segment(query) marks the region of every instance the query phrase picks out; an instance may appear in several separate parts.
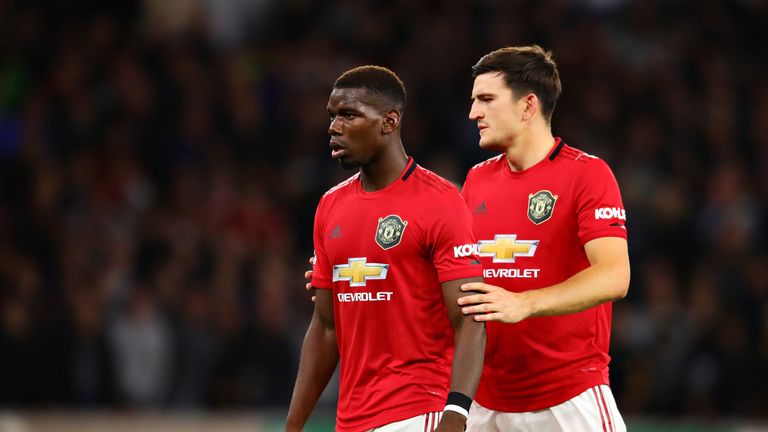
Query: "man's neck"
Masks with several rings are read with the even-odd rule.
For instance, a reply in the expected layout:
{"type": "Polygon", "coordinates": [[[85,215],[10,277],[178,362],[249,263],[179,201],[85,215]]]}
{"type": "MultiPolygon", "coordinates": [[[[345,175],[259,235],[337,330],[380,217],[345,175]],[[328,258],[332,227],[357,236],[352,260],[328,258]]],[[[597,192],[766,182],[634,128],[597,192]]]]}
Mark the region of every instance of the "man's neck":
{"type": "Polygon", "coordinates": [[[554,143],[554,138],[549,128],[542,130],[531,130],[526,134],[518,137],[513,145],[507,148],[506,153],[506,160],[512,171],[523,171],[535,165],[544,159],[550,152],[554,143]]]}
{"type": "Polygon", "coordinates": [[[396,144],[392,144],[389,148],[373,161],[361,168],[361,179],[363,191],[371,192],[377,191],[387,186],[397,179],[407,164],[408,158],[401,143],[396,144]]]}

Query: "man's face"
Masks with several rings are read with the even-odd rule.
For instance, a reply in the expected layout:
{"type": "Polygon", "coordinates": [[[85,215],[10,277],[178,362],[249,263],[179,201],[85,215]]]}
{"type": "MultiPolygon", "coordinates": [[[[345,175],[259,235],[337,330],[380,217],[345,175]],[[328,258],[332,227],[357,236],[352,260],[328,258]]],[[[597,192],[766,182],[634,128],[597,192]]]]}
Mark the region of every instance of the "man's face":
{"type": "Polygon", "coordinates": [[[328,130],[330,137],[331,157],[340,161],[341,166],[345,169],[349,169],[365,165],[371,161],[379,151],[382,144],[381,136],[384,116],[374,105],[373,98],[365,89],[357,88],[341,88],[333,90],[329,98],[327,108],[331,123],[328,130]]]}
{"type": "Polygon", "coordinates": [[[512,145],[522,126],[522,117],[525,106],[524,98],[518,98],[504,82],[501,74],[493,72],[479,75],[475,78],[472,93],[472,104],[468,119],[477,122],[480,136],[479,145],[485,150],[503,151],[512,145]]]}

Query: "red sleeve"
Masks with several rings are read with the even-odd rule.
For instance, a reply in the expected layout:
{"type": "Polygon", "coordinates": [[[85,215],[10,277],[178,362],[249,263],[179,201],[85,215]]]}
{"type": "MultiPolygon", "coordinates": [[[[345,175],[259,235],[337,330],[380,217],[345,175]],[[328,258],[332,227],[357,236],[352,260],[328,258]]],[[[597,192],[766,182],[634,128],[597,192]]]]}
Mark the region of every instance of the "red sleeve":
{"type": "Polygon", "coordinates": [[[322,198],[316,210],[313,231],[313,238],[315,263],[313,267],[313,273],[311,282],[313,287],[323,289],[332,289],[331,269],[327,255],[326,255],[323,241],[327,236],[323,235],[325,229],[323,200],[322,198]]]}
{"type": "Polygon", "coordinates": [[[439,203],[441,208],[429,211],[434,218],[430,237],[433,263],[438,273],[438,278],[441,283],[452,280],[482,276],[482,269],[479,258],[476,254],[476,241],[473,232],[471,215],[465,203],[459,193],[453,187],[449,192],[445,193],[439,203]]]}
{"type": "Polygon", "coordinates": [[[582,245],[594,239],[604,237],[616,237],[627,238],[626,223],[626,214],[616,179],[609,167],[603,160],[595,158],[588,161],[582,170],[576,186],[578,233],[582,245]]]}

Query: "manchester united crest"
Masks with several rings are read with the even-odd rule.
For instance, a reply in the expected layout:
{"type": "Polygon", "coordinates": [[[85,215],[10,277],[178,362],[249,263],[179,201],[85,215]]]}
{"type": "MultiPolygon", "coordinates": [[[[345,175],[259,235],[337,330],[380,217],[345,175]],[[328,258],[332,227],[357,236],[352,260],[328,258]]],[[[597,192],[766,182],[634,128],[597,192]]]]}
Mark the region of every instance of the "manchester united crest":
{"type": "Polygon", "coordinates": [[[543,190],[535,193],[529,194],[528,209],[528,217],[534,224],[538,225],[550,219],[554,209],[558,196],[553,194],[547,190],[543,190]]]}
{"type": "Polygon", "coordinates": [[[401,217],[397,215],[389,215],[383,218],[379,218],[375,238],[376,242],[382,249],[386,250],[399,245],[406,227],[408,223],[407,221],[403,221],[401,217]]]}

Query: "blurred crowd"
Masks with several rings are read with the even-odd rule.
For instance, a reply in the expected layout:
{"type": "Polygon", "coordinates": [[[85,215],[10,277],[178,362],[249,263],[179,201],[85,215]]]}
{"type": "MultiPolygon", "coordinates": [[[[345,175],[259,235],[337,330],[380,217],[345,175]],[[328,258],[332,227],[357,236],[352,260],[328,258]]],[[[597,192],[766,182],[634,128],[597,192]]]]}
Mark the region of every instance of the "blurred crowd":
{"type": "Polygon", "coordinates": [[[326,103],[334,78],[350,67],[375,62],[399,72],[409,92],[403,132],[405,148],[422,165],[460,184],[468,168],[490,156],[478,150],[476,126],[467,120],[472,66],[482,54],[502,46],[538,43],[554,52],[565,88],[553,118],[553,132],[571,145],[608,160],[618,178],[627,210],[633,276],[628,297],[614,304],[611,380],[624,415],[765,417],[768,400],[768,87],[766,46],[768,3],[753,0],[727,1],[642,0],[467,1],[156,0],[107,2],[92,0],[0,1],[0,406],[29,407],[174,409],[286,407],[291,394],[300,344],[313,307],[302,278],[312,251],[311,234],[315,205],[324,191],[350,175],[329,158],[326,103]]]}

